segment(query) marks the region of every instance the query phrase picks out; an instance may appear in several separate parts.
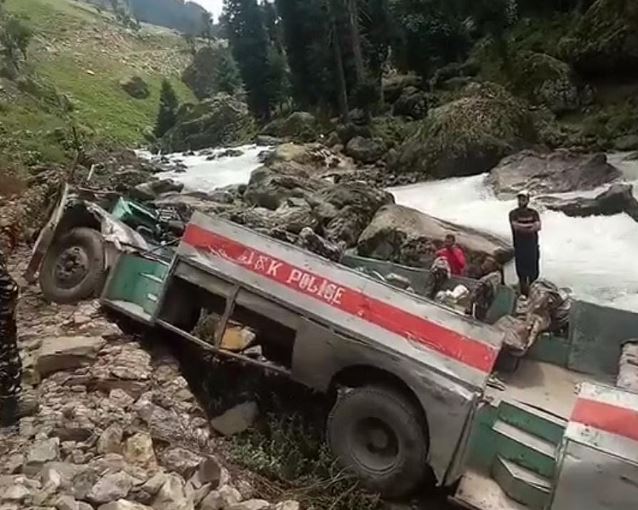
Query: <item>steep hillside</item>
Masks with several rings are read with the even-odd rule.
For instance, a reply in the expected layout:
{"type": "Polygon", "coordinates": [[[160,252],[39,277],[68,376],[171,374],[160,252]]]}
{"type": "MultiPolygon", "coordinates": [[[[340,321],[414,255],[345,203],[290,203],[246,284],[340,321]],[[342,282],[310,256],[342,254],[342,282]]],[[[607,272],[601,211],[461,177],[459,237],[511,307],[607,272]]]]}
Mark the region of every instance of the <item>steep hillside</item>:
{"type": "Polygon", "coordinates": [[[189,60],[189,53],[182,39],[175,33],[155,27],[144,27],[138,32],[123,28],[105,11],[100,12],[89,4],[72,0],[6,0],[6,8],[9,13],[18,17],[34,31],[34,38],[29,48],[28,61],[15,81],[0,77],[0,161],[16,166],[37,162],[63,161],[69,157],[70,134],[74,125],[85,140],[133,145],[142,142],[144,130],[153,124],[158,108],[161,78],[169,78],[182,100],[191,99],[191,92],[179,81],[179,74],[189,60]],[[150,94],[145,99],[135,99],[124,91],[120,82],[132,76],[139,76],[147,83],[150,94]]]}

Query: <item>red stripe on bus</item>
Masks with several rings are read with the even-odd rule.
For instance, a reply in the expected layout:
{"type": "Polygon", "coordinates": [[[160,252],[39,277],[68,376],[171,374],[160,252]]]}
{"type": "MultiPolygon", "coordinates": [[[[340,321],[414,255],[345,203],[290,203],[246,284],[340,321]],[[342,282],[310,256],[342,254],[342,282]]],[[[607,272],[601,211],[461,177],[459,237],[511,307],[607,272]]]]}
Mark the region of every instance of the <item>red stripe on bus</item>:
{"type": "Polygon", "coordinates": [[[599,430],[621,436],[638,441],[638,411],[621,407],[603,402],[586,399],[577,399],[571,418],[571,421],[595,428],[599,430]]]}
{"type": "Polygon", "coordinates": [[[486,373],[490,373],[495,363],[498,352],[496,348],[453,331],[353,289],[344,286],[247,246],[204,229],[196,225],[189,224],[183,237],[182,241],[195,248],[212,253],[296,291],[312,297],[351,315],[358,317],[408,339],[421,344],[448,357],[486,373]],[[302,274],[302,281],[298,281],[302,274]]]}

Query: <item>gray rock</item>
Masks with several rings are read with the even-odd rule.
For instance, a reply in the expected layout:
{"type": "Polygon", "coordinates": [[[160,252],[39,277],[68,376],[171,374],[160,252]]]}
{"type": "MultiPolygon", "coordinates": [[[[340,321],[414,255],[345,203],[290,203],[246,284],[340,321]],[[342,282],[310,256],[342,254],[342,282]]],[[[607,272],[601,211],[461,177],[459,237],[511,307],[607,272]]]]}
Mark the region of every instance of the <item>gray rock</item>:
{"type": "Polygon", "coordinates": [[[126,461],[132,464],[143,467],[152,468],[156,466],[157,462],[154,450],[152,437],[148,433],[140,432],[127,439],[124,451],[124,457],[126,461]]]}
{"type": "Polygon", "coordinates": [[[427,116],[428,108],[427,96],[424,92],[414,87],[408,87],[403,90],[401,95],[394,104],[392,110],[392,114],[396,116],[402,116],[409,117],[416,120],[422,119],[427,116]]]}
{"type": "Polygon", "coordinates": [[[2,493],[0,496],[0,501],[8,503],[10,502],[17,503],[21,503],[32,497],[34,493],[34,491],[22,484],[16,484],[14,485],[10,485],[2,488],[2,493]]]}
{"type": "Polygon", "coordinates": [[[380,209],[361,236],[358,243],[358,252],[361,256],[390,261],[409,266],[425,268],[431,266],[433,255],[428,255],[425,248],[431,242],[438,248],[442,247],[446,234],[454,234],[459,245],[465,252],[469,266],[469,274],[474,275],[479,272],[479,267],[486,256],[491,256],[502,262],[506,262],[513,257],[513,249],[508,242],[498,237],[478,230],[457,225],[441,220],[407,207],[396,205],[389,205],[380,209]]]}
{"type": "Polygon", "coordinates": [[[299,502],[292,500],[288,500],[290,501],[284,501],[279,503],[275,505],[273,510],[300,510],[300,506],[299,502]]]}
{"type": "Polygon", "coordinates": [[[40,472],[42,468],[47,462],[56,461],[59,457],[59,438],[52,438],[50,439],[37,441],[32,445],[27,453],[24,465],[23,466],[23,472],[28,475],[33,475],[40,472]]]}
{"type": "Polygon", "coordinates": [[[223,510],[237,504],[241,501],[241,493],[229,485],[224,485],[218,490],[211,491],[205,499],[201,503],[200,510],[223,510]]]}
{"type": "Polygon", "coordinates": [[[554,197],[538,197],[535,201],[542,204],[551,210],[560,211],[571,217],[608,216],[624,213],[628,214],[631,218],[638,222],[638,200],[634,197],[633,190],[633,186],[629,184],[614,184],[600,194],[593,198],[578,197],[569,199],[554,197]]]}
{"type": "Polygon", "coordinates": [[[122,451],[123,431],[120,425],[116,423],[109,426],[100,436],[97,442],[97,450],[99,454],[116,453],[121,453],[122,451]]]}
{"type": "Polygon", "coordinates": [[[266,135],[258,135],[255,139],[255,144],[263,147],[280,145],[286,142],[282,138],[266,135]]]}
{"type": "Polygon", "coordinates": [[[154,510],[194,510],[194,506],[191,500],[186,496],[183,481],[179,476],[172,474],[168,476],[166,481],[153,501],[152,506],[154,510]]]}
{"type": "Polygon", "coordinates": [[[628,135],[617,138],[614,142],[614,148],[619,151],[632,151],[638,149],[638,133],[633,135],[628,135]]]}
{"type": "Polygon", "coordinates": [[[203,462],[203,457],[187,449],[179,447],[172,447],[163,451],[160,457],[160,460],[163,467],[170,471],[178,473],[186,479],[192,476],[203,462]]]}
{"type": "Polygon", "coordinates": [[[156,496],[162,487],[167,481],[168,475],[164,474],[166,473],[159,472],[149,479],[140,489],[145,492],[151,496],[156,496]]]}
{"type": "Polygon", "coordinates": [[[109,474],[98,480],[88,493],[87,498],[90,502],[97,504],[109,503],[115,500],[127,498],[126,497],[134,486],[134,479],[126,473],[122,471],[117,473],[109,474]]]}
{"type": "Polygon", "coordinates": [[[37,368],[40,375],[44,377],[56,371],[73,369],[88,365],[96,359],[98,353],[105,344],[105,340],[101,337],[49,337],[43,339],[37,362],[37,368]]]}
{"type": "Polygon", "coordinates": [[[141,77],[137,76],[131,76],[120,81],[120,87],[128,94],[132,97],[136,99],[145,99],[150,96],[150,92],[147,84],[141,77]]]}
{"type": "Polygon", "coordinates": [[[254,121],[246,104],[234,97],[222,93],[194,104],[183,104],[178,111],[176,125],[165,134],[161,141],[161,148],[166,152],[175,152],[190,149],[197,150],[209,147],[219,147],[250,140],[255,128],[254,121]]]}
{"type": "Polygon", "coordinates": [[[307,112],[295,112],[284,119],[276,119],[263,128],[262,134],[289,139],[300,142],[310,142],[316,140],[318,136],[319,130],[317,119],[311,114],[307,112]]]}
{"type": "Polygon", "coordinates": [[[24,454],[14,454],[9,456],[5,463],[3,467],[5,473],[10,474],[15,474],[21,470],[24,463],[24,454]]]}
{"type": "Polygon", "coordinates": [[[564,150],[560,150],[549,153],[541,153],[534,151],[524,151],[502,160],[497,167],[491,171],[487,181],[498,195],[506,197],[515,195],[518,191],[525,189],[534,194],[557,193],[581,190],[591,190],[610,182],[620,177],[621,173],[618,169],[609,164],[604,154],[584,155],[564,150]]]}
{"type": "Polygon", "coordinates": [[[259,414],[259,410],[256,402],[245,402],[230,409],[221,415],[211,420],[211,427],[221,434],[227,436],[231,436],[243,432],[251,427],[259,414]]]}
{"type": "Polygon", "coordinates": [[[227,507],[227,510],[263,510],[270,507],[270,503],[264,500],[258,499],[252,499],[247,501],[246,501],[227,507]]]}
{"type": "Polygon", "coordinates": [[[153,510],[152,508],[138,503],[122,499],[108,503],[99,507],[98,510],[153,510]]]}
{"type": "Polygon", "coordinates": [[[183,184],[171,179],[161,179],[140,184],[129,190],[128,194],[133,199],[141,201],[152,201],[164,194],[169,193],[179,193],[183,190],[184,186],[183,184]]]}
{"type": "Polygon", "coordinates": [[[372,138],[372,139],[356,136],[348,142],[345,149],[345,153],[357,161],[367,164],[371,164],[383,158],[384,154],[387,152],[387,148],[383,140],[379,138],[372,138]]]}
{"type": "Polygon", "coordinates": [[[56,510],[78,510],[79,505],[75,498],[71,496],[67,495],[61,495],[57,497],[54,503],[56,510]]]}
{"type": "Polygon", "coordinates": [[[336,262],[340,260],[344,251],[344,246],[342,245],[333,243],[323,238],[317,234],[310,228],[304,228],[300,233],[297,243],[299,246],[309,251],[325,258],[336,262]]]}

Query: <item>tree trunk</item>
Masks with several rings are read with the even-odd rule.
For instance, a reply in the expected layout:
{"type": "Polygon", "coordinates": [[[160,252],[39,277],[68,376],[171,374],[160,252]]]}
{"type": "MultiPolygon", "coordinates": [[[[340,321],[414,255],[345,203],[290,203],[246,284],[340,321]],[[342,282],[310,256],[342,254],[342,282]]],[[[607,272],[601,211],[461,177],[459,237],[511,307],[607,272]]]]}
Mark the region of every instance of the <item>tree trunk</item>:
{"type": "Polygon", "coordinates": [[[349,21],[351,32],[352,46],[352,50],[354,58],[357,85],[361,84],[365,79],[365,68],[361,45],[361,39],[359,23],[359,13],[357,0],[345,0],[346,2],[349,16],[349,21]]]}
{"type": "Polygon", "coordinates": [[[335,13],[339,10],[335,0],[328,0],[328,6],[330,21],[332,32],[332,44],[337,75],[338,89],[338,99],[341,116],[343,123],[349,123],[349,112],[347,88],[340,43],[335,13]]]}

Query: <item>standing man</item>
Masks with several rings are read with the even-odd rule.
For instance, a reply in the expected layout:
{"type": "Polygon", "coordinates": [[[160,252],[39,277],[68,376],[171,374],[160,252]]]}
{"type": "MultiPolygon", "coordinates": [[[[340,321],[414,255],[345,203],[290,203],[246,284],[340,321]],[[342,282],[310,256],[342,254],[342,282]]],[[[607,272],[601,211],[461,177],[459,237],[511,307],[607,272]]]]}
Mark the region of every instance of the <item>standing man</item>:
{"type": "Polygon", "coordinates": [[[440,257],[446,259],[449,265],[451,274],[454,276],[460,276],[465,273],[466,265],[466,258],[461,248],[456,243],[455,235],[449,234],[445,237],[444,247],[436,253],[436,258],[440,257]]]}
{"type": "Polygon", "coordinates": [[[16,309],[18,293],[18,287],[8,272],[1,250],[0,253],[0,427],[12,426],[21,418],[34,413],[37,409],[36,401],[30,401],[21,398],[21,387],[22,367],[17,342],[16,309]]]}
{"type": "Polygon", "coordinates": [[[516,269],[519,280],[520,289],[521,293],[527,296],[529,293],[529,286],[539,278],[539,262],[540,258],[539,239],[538,233],[541,231],[541,222],[540,217],[537,211],[529,207],[530,197],[528,191],[522,191],[517,194],[518,203],[518,207],[510,212],[509,217],[513,235],[516,269]]]}

